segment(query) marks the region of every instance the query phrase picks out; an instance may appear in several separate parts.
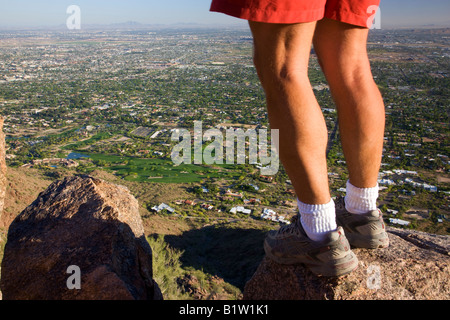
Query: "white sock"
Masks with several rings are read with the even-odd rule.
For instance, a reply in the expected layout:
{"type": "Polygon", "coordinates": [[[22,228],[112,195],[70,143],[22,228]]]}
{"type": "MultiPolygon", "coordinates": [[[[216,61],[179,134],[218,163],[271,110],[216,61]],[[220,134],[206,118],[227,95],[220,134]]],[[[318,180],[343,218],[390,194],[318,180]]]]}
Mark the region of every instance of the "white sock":
{"type": "Polygon", "coordinates": [[[297,199],[298,207],[300,214],[300,220],[303,227],[306,233],[311,240],[316,241],[321,241],[325,240],[327,234],[331,231],[335,231],[337,227],[335,215],[335,205],[332,198],[329,203],[325,204],[316,204],[312,205],[303,203],[297,199]]]}
{"type": "Polygon", "coordinates": [[[359,188],[354,186],[347,180],[346,190],[345,203],[346,210],[351,213],[358,214],[363,214],[369,211],[377,209],[377,204],[378,192],[379,188],[378,183],[375,187],[369,188],[359,188]]]}

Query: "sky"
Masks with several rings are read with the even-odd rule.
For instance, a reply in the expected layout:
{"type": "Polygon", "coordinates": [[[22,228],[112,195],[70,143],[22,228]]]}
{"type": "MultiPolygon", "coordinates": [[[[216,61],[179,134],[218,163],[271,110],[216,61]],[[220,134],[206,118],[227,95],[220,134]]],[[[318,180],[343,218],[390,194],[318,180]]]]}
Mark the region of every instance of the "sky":
{"type": "MultiPolygon", "coordinates": [[[[217,13],[209,12],[210,0],[64,0],[0,0],[0,28],[54,26],[65,25],[67,19],[70,15],[65,12],[70,5],[78,5],[81,10],[81,24],[89,25],[94,24],[98,25],[120,23],[132,21],[144,24],[165,24],[190,23],[214,25],[246,25],[245,21],[217,13]]],[[[380,9],[381,28],[406,27],[421,27],[427,25],[450,27],[450,0],[381,0],[380,9]]]]}

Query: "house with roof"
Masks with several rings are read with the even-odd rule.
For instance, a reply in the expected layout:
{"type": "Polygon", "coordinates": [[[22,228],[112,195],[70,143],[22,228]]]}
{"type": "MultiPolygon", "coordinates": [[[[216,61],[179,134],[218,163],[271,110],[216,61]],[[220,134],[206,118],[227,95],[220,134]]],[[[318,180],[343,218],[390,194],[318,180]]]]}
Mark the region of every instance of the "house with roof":
{"type": "Polygon", "coordinates": [[[171,213],[175,213],[175,209],[174,209],[168,205],[164,203],[161,203],[161,204],[157,206],[153,206],[151,209],[157,212],[159,212],[165,209],[166,210],[171,213]]]}
{"type": "Polygon", "coordinates": [[[233,192],[229,189],[228,188],[225,194],[225,195],[238,198],[243,198],[243,194],[241,193],[235,193],[233,192]]]}
{"type": "Polygon", "coordinates": [[[252,209],[247,209],[242,206],[236,206],[238,207],[234,207],[230,209],[230,213],[236,214],[237,213],[251,214],[252,209]]]}
{"type": "Polygon", "coordinates": [[[403,219],[393,218],[389,218],[389,222],[392,224],[396,224],[404,226],[408,226],[410,223],[409,221],[401,220],[403,219]]]}
{"type": "Polygon", "coordinates": [[[268,208],[263,208],[261,216],[262,219],[288,224],[291,222],[287,220],[286,221],[285,216],[279,214],[273,210],[268,208]]]}

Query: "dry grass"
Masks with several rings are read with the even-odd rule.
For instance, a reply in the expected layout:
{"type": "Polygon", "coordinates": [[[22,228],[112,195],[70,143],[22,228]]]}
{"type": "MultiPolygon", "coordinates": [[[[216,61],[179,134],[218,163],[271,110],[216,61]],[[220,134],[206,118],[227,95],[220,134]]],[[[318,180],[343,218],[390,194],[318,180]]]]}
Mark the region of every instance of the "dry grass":
{"type": "Polygon", "coordinates": [[[14,168],[8,167],[7,174],[7,186],[4,211],[2,215],[3,225],[0,226],[6,229],[16,216],[36,199],[40,192],[44,191],[52,182],[50,179],[42,175],[43,174],[36,169],[30,168],[14,168]]]}

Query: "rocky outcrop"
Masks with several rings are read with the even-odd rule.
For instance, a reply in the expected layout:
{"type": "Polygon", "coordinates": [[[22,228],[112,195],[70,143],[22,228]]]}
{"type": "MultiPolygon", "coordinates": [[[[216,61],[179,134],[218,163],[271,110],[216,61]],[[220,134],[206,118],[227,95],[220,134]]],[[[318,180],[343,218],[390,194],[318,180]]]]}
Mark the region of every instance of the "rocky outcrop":
{"type": "Polygon", "coordinates": [[[57,300],[87,299],[91,300],[162,299],[161,292],[152,277],[152,250],[145,238],[144,231],[137,201],[126,188],[87,176],[81,177],[70,177],[52,184],[10,224],[2,263],[0,286],[4,300],[34,299],[57,300]]]}
{"type": "Polygon", "coordinates": [[[7,171],[6,162],[6,147],[5,136],[3,132],[3,126],[4,120],[1,116],[0,119],[0,227],[3,226],[2,214],[4,209],[4,206],[6,191],[7,182],[6,177],[6,169],[7,171]]]}
{"type": "Polygon", "coordinates": [[[302,265],[290,266],[279,265],[266,258],[264,258],[254,275],[247,283],[244,290],[244,299],[249,300],[319,300],[323,299],[338,300],[394,300],[398,299],[403,300],[415,299],[420,300],[446,300],[450,298],[450,237],[435,235],[407,230],[389,228],[390,244],[389,248],[372,250],[364,249],[353,249],[359,260],[359,267],[349,275],[338,278],[329,278],[316,276],[302,265]]]}

